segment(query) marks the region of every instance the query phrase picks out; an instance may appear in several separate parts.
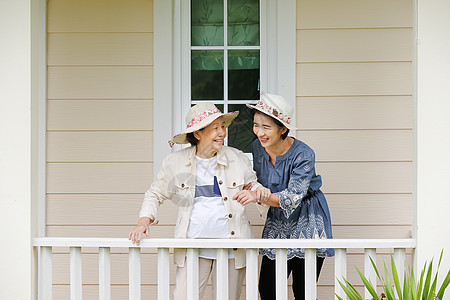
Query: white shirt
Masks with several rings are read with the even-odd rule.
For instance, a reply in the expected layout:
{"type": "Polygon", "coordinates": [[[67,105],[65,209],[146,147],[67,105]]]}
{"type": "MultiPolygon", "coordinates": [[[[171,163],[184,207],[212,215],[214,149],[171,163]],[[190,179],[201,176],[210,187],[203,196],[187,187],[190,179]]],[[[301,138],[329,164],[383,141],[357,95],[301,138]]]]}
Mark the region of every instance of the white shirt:
{"type": "MultiPolygon", "coordinates": [[[[189,227],[187,233],[187,238],[231,238],[228,217],[223,201],[215,174],[215,168],[217,164],[217,156],[209,159],[202,159],[196,155],[196,179],[195,196],[190,218],[189,227]]],[[[205,258],[212,259],[216,259],[216,251],[213,249],[199,249],[199,256],[205,258]]]]}

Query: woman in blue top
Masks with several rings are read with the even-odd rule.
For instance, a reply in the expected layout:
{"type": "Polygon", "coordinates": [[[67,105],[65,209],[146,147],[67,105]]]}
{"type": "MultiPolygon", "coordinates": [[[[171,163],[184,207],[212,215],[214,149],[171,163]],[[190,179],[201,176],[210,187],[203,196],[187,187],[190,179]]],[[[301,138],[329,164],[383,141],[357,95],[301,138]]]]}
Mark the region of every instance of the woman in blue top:
{"type": "MultiPolygon", "coordinates": [[[[293,108],[283,97],[276,95],[264,94],[255,106],[248,105],[254,114],[254,121],[253,130],[258,138],[253,144],[252,150],[254,167],[258,177],[258,182],[265,186],[257,188],[257,198],[259,203],[270,206],[262,236],[268,239],[327,239],[332,238],[331,218],[326,199],[320,188],[322,184],[321,177],[315,173],[315,155],[313,150],[304,143],[288,135],[290,129],[295,130],[290,124],[293,108]]],[[[259,291],[262,300],[268,299],[272,300],[276,298],[275,265],[275,249],[261,249],[260,252],[263,256],[260,274],[259,291]]],[[[304,249],[288,249],[288,276],[292,271],[293,279],[293,290],[295,299],[304,299],[305,292],[304,263],[304,249]]],[[[334,256],[334,249],[317,249],[317,277],[318,277],[325,257],[334,256]]],[[[238,194],[235,198],[244,205],[249,204],[248,200],[240,201],[238,194]]]]}

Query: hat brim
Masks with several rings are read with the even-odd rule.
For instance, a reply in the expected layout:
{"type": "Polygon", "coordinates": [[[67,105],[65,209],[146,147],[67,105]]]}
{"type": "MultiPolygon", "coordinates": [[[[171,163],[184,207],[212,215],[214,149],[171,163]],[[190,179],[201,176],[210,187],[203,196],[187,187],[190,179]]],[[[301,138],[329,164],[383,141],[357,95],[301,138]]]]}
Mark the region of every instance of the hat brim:
{"type": "Polygon", "coordinates": [[[297,128],[288,123],[281,119],[273,115],[269,114],[265,111],[261,109],[256,106],[251,105],[247,104],[246,105],[246,106],[252,109],[258,110],[260,112],[270,117],[275,119],[280,122],[287,128],[294,131],[298,129],[297,128]]]}
{"type": "Polygon", "coordinates": [[[215,120],[220,117],[223,117],[224,119],[225,124],[225,128],[229,127],[233,120],[238,116],[239,112],[240,111],[234,111],[236,112],[226,113],[221,113],[212,115],[199,122],[199,123],[186,129],[173,137],[172,142],[179,144],[185,144],[189,143],[186,138],[186,134],[194,132],[206,127],[212,123],[215,120]]]}

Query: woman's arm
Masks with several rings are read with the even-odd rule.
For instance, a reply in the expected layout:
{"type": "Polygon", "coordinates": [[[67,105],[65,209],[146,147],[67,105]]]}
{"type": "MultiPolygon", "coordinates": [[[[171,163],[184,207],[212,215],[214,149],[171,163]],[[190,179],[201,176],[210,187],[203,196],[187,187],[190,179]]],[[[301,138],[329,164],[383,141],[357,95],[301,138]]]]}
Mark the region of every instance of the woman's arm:
{"type": "Polygon", "coordinates": [[[315,156],[312,150],[304,156],[297,158],[291,171],[287,188],[279,192],[275,193],[279,200],[279,205],[286,217],[288,218],[300,204],[303,198],[306,196],[309,189],[310,183],[315,173],[315,156]]]}

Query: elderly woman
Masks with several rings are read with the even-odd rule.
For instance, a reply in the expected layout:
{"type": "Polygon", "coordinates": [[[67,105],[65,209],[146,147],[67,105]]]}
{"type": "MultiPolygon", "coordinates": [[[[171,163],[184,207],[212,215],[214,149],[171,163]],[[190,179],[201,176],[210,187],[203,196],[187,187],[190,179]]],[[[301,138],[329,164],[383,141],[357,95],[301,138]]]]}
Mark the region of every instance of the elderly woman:
{"type": "MultiPolygon", "coordinates": [[[[143,234],[149,237],[149,225],[157,223],[156,213],[159,205],[170,198],[178,207],[178,216],[175,229],[175,238],[219,238],[228,239],[252,237],[251,227],[246,215],[244,206],[237,201],[231,201],[239,190],[239,201],[256,202],[256,192],[247,190],[242,191],[244,186],[251,183],[254,188],[260,186],[248,158],[241,151],[222,145],[227,134],[226,129],[238,114],[238,112],[223,114],[213,104],[205,102],[191,107],[186,118],[187,129],[173,137],[172,143],[185,144],[190,142],[191,146],[171,154],[165,159],[155,181],[146,192],[140,213],[138,224],[129,234],[129,239],[138,244],[143,234]]],[[[245,249],[229,250],[229,299],[239,299],[245,272],[245,249]]],[[[214,298],[216,294],[216,254],[214,249],[199,249],[199,295],[202,299],[210,274],[212,278],[214,298]]],[[[177,266],[174,299],[186,299],[186,249],[175,249],[174,259],[177,266]]]]}
{"type": "MultiPolygon", "coordinates": [[[[253,124],[253,130],[258,139],[253,143],[252,149],[254,168],[258,176],[258,180],[264,187],[257,187],[257,199],[251,198],[243,200],[239,199],[240,193],[236,196],[241,204],[245,205],[253,201],[258,201],[270,207],[263,232],[262,238],[271,239],[325,239],[332,238],[331,218],[327,202],[320,188],[322,184],[321,176],[316,174],[314,152],[308,145],[288,135],[290,130],[296,130],[290,123],[294,109],[284,97],[278,95],[264,94],[255,106],[246,105],[251,108],[254,115],[253,124]]],[[[276,299],[275,264],[275,249],[260,249],[263,256],[260,273],[259,289],[262,300],[271,299],[276,299]]],[[[305,295],[304,260],[304,249],[288,249],[288,276],[292,271],[293,281],[292,288],[296,299],[304,299],[305,295]]],[[[317,276],[318,278],[325,257],[334,256],[334,249],[317,249],[317,276]]]]}

